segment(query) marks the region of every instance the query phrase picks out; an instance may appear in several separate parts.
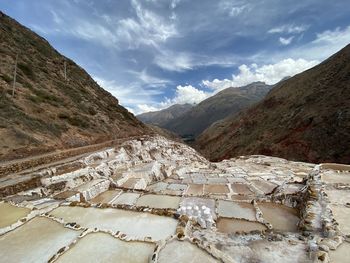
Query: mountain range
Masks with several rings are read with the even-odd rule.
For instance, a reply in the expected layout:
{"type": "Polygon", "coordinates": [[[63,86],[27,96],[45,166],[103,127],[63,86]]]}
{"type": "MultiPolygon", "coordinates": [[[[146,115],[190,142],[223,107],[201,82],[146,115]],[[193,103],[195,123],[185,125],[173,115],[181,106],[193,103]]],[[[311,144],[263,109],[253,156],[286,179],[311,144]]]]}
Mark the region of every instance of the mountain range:
{"type": "Polygon", "coordinates": [[[157,111],[148,112],[141,114],[137,115],[138,119],[145,123],[154,125],[165,128],[168,125],[166,124],[181,116],[190,110],[193,106],[192,104],[176,104],[164,109],[157,111]]]}
{"type": "Polygon", "coordinates": [[[136,116],[142,121],[156,125],[169,130],[183,137],[196,137],[213,123],[228,116],[238,114],[241,110],[250,106],[263,98],[272,87],[262,82],[256,82],[246,86],[240,87],[233,87],[223,90],[192,107],[188,104],[182,105],[174,105],[167,109],[156,112],[146,113],[136,116]],[[172,119],[168,117],[172,115],[172,119]]]}
{"type": "Polygon", "coordinates": [[[233,115],[212,125],[201,134],[197,141],[197,149],[210,159],[216,161],[241,155],[256,154],[261,154],[281,157],[293,160],[315,162],[331,162],[350,163],[350,48],[350,44],[320,64],[302,73],[283,81],[275,86],[261,102],[241,112],[238,116],[233,115]]]}

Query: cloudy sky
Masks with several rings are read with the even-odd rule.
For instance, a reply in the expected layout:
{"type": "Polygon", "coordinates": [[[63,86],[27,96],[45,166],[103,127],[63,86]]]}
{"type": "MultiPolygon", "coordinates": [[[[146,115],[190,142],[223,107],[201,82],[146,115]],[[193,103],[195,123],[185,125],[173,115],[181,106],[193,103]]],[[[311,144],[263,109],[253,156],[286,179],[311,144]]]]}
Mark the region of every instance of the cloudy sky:
{"type": "Polygon", "coordinates": [[[143,112],[167,107],[175,103],[197,103],[223,89],[232,86],[241,86],[256,81],[264,81],[269,84],[274,84],[284,77],[293,75],[317,64],[346,45],[350,42],[350,0],[259,0],[69,0],[0,0],[0,10],[6,13],[45,38],[59,51],[86,69],[97,82],[119,99],[120,103],[136,114],[143,112]]]}

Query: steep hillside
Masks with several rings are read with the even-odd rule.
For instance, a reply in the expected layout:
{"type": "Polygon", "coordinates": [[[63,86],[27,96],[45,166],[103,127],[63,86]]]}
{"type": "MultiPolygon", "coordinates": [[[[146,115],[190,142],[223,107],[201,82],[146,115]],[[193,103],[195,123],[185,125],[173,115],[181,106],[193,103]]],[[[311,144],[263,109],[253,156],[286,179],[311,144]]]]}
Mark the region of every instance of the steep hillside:
{"type": "Polygon", "coordinates": [[[261,82],[257,82],[246,86],[238,88],[228,88],[209,98],[203,101],[194,107],[185,114],[165,124],[163,127],[176,133],[183,136],[186,135],[191,135],[195,137],[198,135],[213,123],[232,114],[236,114],[243,109],[262,99],[270,89],[272,87],[261,82]]]}
{"type": "Polygon", "coordinates": [[[145,123],[156,125],[160,127],[164,127],[167,123],[172,121],[172,120],[181,116],[190,110],[193,106],[190,104],[177,104],[170,106],[171,107],[159,111],[149,112],[144,113],[139,115],[137,115],[137,118],[145,123]]]}
{"type": "Polygon", "coordinates": [[[148,128],[134,117],[131,113],[118,104],[118,100],[109,93],[101,88],[85,71],[69,59],[61,55],[44,39],[7,16],[0,11],[0,160],[7,160],[60,149],[74,147],[106,141],[111,139],[143,134],[149,132],[148,128]],[[18,54],[17,73],[17,79],[14,96],[12,96],[12,89],[14,73],[14,67],[17,53],[18,54]],[[65,62],[67,75],[65,79],[64,68],[65,62]]]}
{"type": "Polygon", "coordinates": [[[158,126],[150,124],[147,124],[147,125],[154,133],[162,136],[170,140],[183,143],[183,141],[180,136],[168,130],[162,128],[158,126]]]}
{"type": "Polygon", "coordinates": [[[205,131],[198,139],[198,149],[212,160],[219,160],[245,154],[261,154],[277,156],[295,160],[315,162],[333,162],[350,163],[350,49],[349,45],[319,65],[280,83],[270,91],[263,101],[243,112],[238,116],[234,116],[223,121],[216,123],[205,131]]]}

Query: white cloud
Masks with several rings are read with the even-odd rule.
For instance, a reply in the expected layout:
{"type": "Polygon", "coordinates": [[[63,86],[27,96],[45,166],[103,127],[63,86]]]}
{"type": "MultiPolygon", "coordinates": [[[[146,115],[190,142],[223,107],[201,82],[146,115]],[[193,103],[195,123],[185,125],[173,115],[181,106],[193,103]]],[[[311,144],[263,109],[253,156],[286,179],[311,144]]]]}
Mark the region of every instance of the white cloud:
{"type": "Polygon", "coordinates": [[[301,25],[297,26],[289,24],[285,24],[287,25],[284,25],[270,29],[268,32],[268,33],[273,34],[277,33],[281,33],[296,34],[301,33],[307,30],[310,27],[307,25],[301,25]]]}
{"type": "Polygon", "coordinates": [[[175,94],[173,98],[166,98],[160,102],[154,102],[149,101],[142,103],[135,104],[132,108],[132,112],[136,114],[140,114],[146,112],[154,111],[158,111],[169,107],[175,104],[184,104],[188,103],[191,104],[195,104],[200,102],[213,95],[213,92],[206,92],[190,85],[183,86],[179,85],[176,88],[175,94]]]}
{"type": "Polygon", "coordinates": [[[213,57],[184,52],[176,52],[164,49],[159,51],[159,53],[155,55],[153,62],[154,64],[163,69],[169,71],[183,72],[183,71],[195,69],[195,68],[205,66],[210,66],[214,65],[222,67],[231,67],[235,65],[239,57],[230,55],[213,57]]]}
{"type": "Polygon", "coordinates": [[[248,10],[250,7],[250,5],[245,3],[228,1],[226,0],[224,0],[219,3],[219,9],[226,13],[231,17],[236,17],[243,13],[243,12],[248,10]]]}
{"type": "Polygon", "coordinates": [[[160,108],[152,106],[145,104],[139,104],[137,105],[138,111],[139,112],[138,114],[142,113],[147,112],[151,112],[160,110],[160,108]]]}
{"type": "Polygon", "coordinates": [[[291,44],[292,40],[293,40],[294,36],[292,36],[288,38],[281,37],[279,38],[279,42],[283,45],[287,45],[291,44]]]}
{"type": "Polygon", "coordinates": [[[57,13],[52,10],[50,10],[51,15],[52,13],[53,21],[57,24],[62,24],[64,21],[63,20],[57,13]]]}
{"type": "Polygon", "coordinates": [[[81,21],[70,29],[66,29],[68,30],[74,35],[86,40],[96,42],[108,47],[115,47],[119,40],[118,39],[115,33],[113,32],[108,28],[100,24],[95,24],[85,21],[81,21]]]}
{"type": "Polygon", "coordinates": [[[177,31],[174,24],[168,23],[163,18],[156,14],[146,9],[142,8],[141,4],[137,1],[133,0],[132,5],[136,13],[137,20],[130,18],[122,19],[118,22],[117,33],[118,38],[122,41],[126,41],[128,44],[130,49],[138,48],[141,44],[150,45],[157,47],[159,43],[165,42],[168,38],[173,37],[177,35],[177,31]]]}
{"type": "Polygon", "coordinates": [[[167,84],[173,83],[170,80],[159,78],[152,76],[148,74],[146,69],[145,69],[140,72],[130,70],[126,72],[133,74],[134,75],[145,84],[150,86],[159,87],[165,87],[166,83],[167,84]]]}
{"type": "Polygon", "coordinates": [[[277,59],[283,55],[285,57],[287,56],[293,58],[302,58],[306,60],[317,60],[321,61],[332,55],[350,43],[350,26],[346,26],[348,27],[342,28],[338,27],[333,30],[327,30],[316,34],[316,38],[312,41],[301,46],[296,47],[287,51],[282,54],[276,53],[270,55],[277,59]]]}
{"type": "Polygon", "coordinates": [[[342,43],[342,45],[347,44],[350,42],[350,25],[342,30],[341,28],[337,27],[334,31],[328,30],[325,31],[321,33],[318,33],[316,39],[311,43],[318,44],[337,44],[342,43]]]}
{"type": "Polygon", "coordinates": [[[174,104],[183,104],[188,103],[193,104],[198,103],[202,101],[212,95],[212,94],[196,88],[191,85],[184,86],[178,85],[180,86],[177,86],[174,98],[170,99],[166,99],[166,100],[160,103],[161,108],[165,108],[170,106],[174,104]]]}
{"type": "Polygon", "coordinates": [[[187,70],[189,70],[193,68],[193,60],[190,54],[179,52],[175,52],[163,50],[160,53],[156,55],[154,59],[154,63],[161,68],[170,71],[174,71],[181,72],[187,70]]]}
{"type": "Polygon", "coordinates": [[[170,6],[171,9],[175,9],[180,2],[182,0],[172,0],[170,6]]]}
{"type": "Polygon", "coordinates": [[[215,79],[212,81],[204,80],[202,83],[206,86],[214,90],[221,90],[230,87],[238,87],[243,86],[249,84],[253,82],[260,81],[264,82],[268,84],[274,84],[282,79],[287,76],[292,76],[318,64],[318,61],[307,61],[303,59],[298,59],[296,60],[289,58],[274,64],[264,65],[259,67],[255,64],[248,66],[244,64],[239,67],[239,73],[236,75],[232,75],[232,79],[227,79],[221,80],[215,79]]]}
{"type": "Polygon", "coordinates": [[[156,105],[158,103],[154,99],[155,96],[163,95],[163,90],[157,89],[149,89],[144,88],[142,84],[136,82],[126,85],[128,86],[120,85],[114,80],[107,80],[101,77],[93,76],[93,78],[100,86],[108,91],[119,100],[119,104],[130,109],[133,113],[138,114],[144,111],[137,105],[152,105],[152,104],[156,105]]]}

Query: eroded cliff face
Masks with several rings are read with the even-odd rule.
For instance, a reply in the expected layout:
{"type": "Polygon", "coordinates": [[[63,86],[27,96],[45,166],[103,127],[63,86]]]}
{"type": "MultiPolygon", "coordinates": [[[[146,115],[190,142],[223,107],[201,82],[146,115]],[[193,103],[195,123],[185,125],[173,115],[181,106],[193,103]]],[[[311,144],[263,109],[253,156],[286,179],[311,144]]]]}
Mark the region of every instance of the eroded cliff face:
{"type": "Polygon", "coordinates": [[[346,221],[349,214],[346,199],[350,194],[350,167],[344,165],[292,162],[284,159],[258,155],[240,157],[216,163],[210,162],[186,145],[168,140],[160,136],[152,137],[148,136],[124,142],[121,146],[113,147],[64,162],[1,177],[0,185],[2,196],[0,207],[0,256],[8,262],[25,260],[69,262],[80,260],[117,260],[147,262],[185,262],[195,259],[195,262],[330,262],[343,262],[338,258],[349,246],[347,242],[350,231],[346,221]]]}

